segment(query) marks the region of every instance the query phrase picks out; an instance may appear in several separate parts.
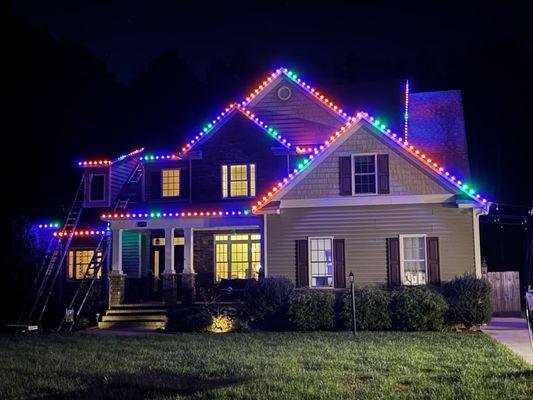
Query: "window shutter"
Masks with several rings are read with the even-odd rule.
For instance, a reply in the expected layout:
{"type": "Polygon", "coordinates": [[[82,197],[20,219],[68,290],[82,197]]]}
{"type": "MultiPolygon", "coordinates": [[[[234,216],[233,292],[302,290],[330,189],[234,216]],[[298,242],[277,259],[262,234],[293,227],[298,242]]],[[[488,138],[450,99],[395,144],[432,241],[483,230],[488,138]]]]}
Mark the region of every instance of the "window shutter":
{"type": "Polygon", "coordinates": [[[395,286],[396,285],[400,285],[401,282],[400,277],[400,259],[399,242],[399,238],[387,238],[387,249],[388,271],[388,275],[389,285],[395,286]]]}
{"type": "Polygon", "coordinates": [[[345,157],[339,157],[339,167],[340,189],[340,195],[352,195],[352,190],[351,161],[351,156],[345,157]]]}
{"type": "Polygon", "coordinates": [[[151,172],[150,176],[151,180],[151,190],[150,194],[152,199],[159,199],[162,197],[161,194],[161,171],[159,170],[151,172]]]}
{"type": "Polygon", "coordinates": [[[308,260],[308,240],[296,240],[296,263],[297,287],[309,287],[309,278],[308,274],[309,269],[308,260]]]}
{"type": "Polygon", "coordinates": [[[333,239],[334,257],[334,284],[335,288],[346,288],[345,275],[345,239],[333,239]]]}
{"type": "Polygon", "coordinates": [[[180,171],[180,196],[181,198],[185,198],[189,197],[189,172],[188,168],[181,168],[180,171]]]}
{"type": "Polygon", "coordinates": [[[427,263],[428,267],[429,283],[433,285],[440,285],[440,269],[439,250],[439,246],[438,237],[426,237],[427,255],[427,263]]]}
{"type": "Polygon", "coordinates": [[[389,181],[389,154],[381,154],[377,156],[377,161],[378,167],[377,165],[378,179],[378,194],[390,194],[389,181]]]}

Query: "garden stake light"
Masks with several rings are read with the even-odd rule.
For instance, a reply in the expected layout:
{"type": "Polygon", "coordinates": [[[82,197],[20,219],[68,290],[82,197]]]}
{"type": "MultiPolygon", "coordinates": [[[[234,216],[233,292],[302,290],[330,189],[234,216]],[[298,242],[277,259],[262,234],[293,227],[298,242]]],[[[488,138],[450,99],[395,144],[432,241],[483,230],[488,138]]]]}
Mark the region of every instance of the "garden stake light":
{"type": "Polygon", "coordinates": [[[351,293],[352,305],[352,316],[353,320],[352,324],[353,330],[353,334],[356,335],[356,318],[355,301],[354,280],[354,276],[353,272],[350,272],[349,277],[351,293]]]}

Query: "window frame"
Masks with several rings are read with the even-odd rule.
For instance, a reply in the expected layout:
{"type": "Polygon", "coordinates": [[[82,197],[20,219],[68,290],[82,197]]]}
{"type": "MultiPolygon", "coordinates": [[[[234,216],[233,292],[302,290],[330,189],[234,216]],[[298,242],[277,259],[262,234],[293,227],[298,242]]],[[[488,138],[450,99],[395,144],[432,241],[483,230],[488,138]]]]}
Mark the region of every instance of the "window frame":
{"type": "Polygon", "coordinates": [[[379,194],[378,187],[378,164],[377,159],[378,153],[351,153],[351,174],[352,192],[352,196],[374,196],[379,194]],[[355,157],[362,157],[365,156],[374,156],[374,162],[375,170],[374,174],[375,182],[375,192],[361,193],[357,193],[355,187],[355,157]]]}
{"type": "MultiPolygon", "coordinates": [[[[429,283],[428,259],[427,254],[427,234],[400,234],[399,237],[399,245],[400,267],[400,281],[402,286],[419,286],[428,285],[429,283]],[[425,283],[409,284],[405,284],[405,270],[404,265],[405,261],[404,254],[404,244],[403,239],[408,237],[423,238],[424,246],[424,256],[425,278],[425,283]]],[[[421,261],[419,260],[406,260],[409,261],[421,261]]]]}
{"type": "MultiPolygon", "coordinates": [[[[92,251],[93,253],[91,260],[94,256],[95,248],[85,247],[79,247],[73,248],[71,247],[68,251],[69,253],[66,258],[66,282],[77,282],[81,281],[84,277],[78,278],[76,277],[77,265],[77,253],[84,251],[92,251]],[[70,252],[74,252],[73,253],[72,263],[73,275],[72,279],[69,275],[69,271],[71,267],[70,264],[70,252]]],[[[98,280],[102,279],[102,271],[103,267],[102,265],[99,272],[98,280]]]]}
{"type": "Polygon", "coordinates": [[[89,197],[88,201],[91,203],[96,203],[105,202],[106,200],[107,195],[106,184],[106,174],[100,173],[90,173],[89,176],[89,191],[89,197]],[[92,182],[94,177],[101,177],[103,178],[102,187],[102,198],[100,199],[93,199],[93,197],[92,182]]]}
{"type": "Polygon", "coordinates": [[[259,264],[263,269],[264,267],[262,263],[263,259],[263,254],[262,250],[263,246],[262,236],[260,232],[244,232],[242,233],[237,231],[228,233],[220,232],[213,233],[213,280],[215,284],[221,283],[217,278],[217,243],[226,246],[228,277],[220,279],[239,279],[237,278],[231,278],[232,266],[231,267],[232,261],[231,253],[232,255],[231,245],[244,243],[248,244],[248,272],[252,276],[242,279],[248,279],[252,278],[255,279],[257,274],[257,280],[259,277],[259,272],[254,271],[253,266],[254,263],[252,251],[254,242],[255,243],[259,244],[259,264]],[[248,235],[248,240],[233,240],[229,239],[234,235],[248,235]],[[215,236],[226,236],[227,240],[217,240],[215,236]],[[252,235],[259,235],[259,239],[252,239],[252,235]]]}
{"type": "Polygon", "coordinates": [[[257,195],[257,163],[246,163],[238,162],[236,163],[229,163],[221,164],[220,172],[221,186],[221,197],[223,200],[236,199],[255,198],[257,195]],[[247,190],[247,195],[235,196],[231,195],[231,166],[246,166],[247,190]],[[252,168],[253,164],[253,186],[254,192],[252,195],[252,180],[251,176],[252,168]],[[226,172],[227,180],[228,181],[224,182],[224,167],[226,167],[226,172]],[[226,193],[226,196],[223,194],[226,193]]]}
{"type": "Polygon", "coordinates": [[[314,289],[335,289],[335,270],[334,247],[334,236],[312,236],[307,238],[308,240],[308,277],[309,275],[308,284],[309,288],[314,289]],[[331,242],[331,259],[333,271],[332,272],[332,286],[313,286],[312,283],[313,279],[312,268],[312,255],[311,240],[315,239],[329,239],[331,242]]]}
{"type": "Polygon", "coordinates": [[[181,197],[181,168],[162,168],[161,171],[161,199],[170,199],[177,198],[181,197]],[[170,196],[170,195],[165,196],[164,193],[164,171],[178,171],[178,193],[179,194],[170,196]]]}

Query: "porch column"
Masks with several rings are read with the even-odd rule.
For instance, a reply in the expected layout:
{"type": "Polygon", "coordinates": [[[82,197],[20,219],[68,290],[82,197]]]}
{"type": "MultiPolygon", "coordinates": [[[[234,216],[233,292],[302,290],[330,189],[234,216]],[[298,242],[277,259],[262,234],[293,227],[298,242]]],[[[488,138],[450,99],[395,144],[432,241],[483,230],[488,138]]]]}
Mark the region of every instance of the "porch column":
{"type": "Polygon", "coordinates": [[[182,304],[190,304],[194,303],[195,297],[195,280],[194,263],[193,259],[194,255],[194,236],[193,227],[184,228],[184,267],[182,275],[182,304]]]}
{"type": "Polygon", "coordinates": [[[125,276],[122,269],[122,235],[123,229],[117,228],[112,229],[112,257],[111,270],[109,274],[109,307],[111,307],[122,304],[124,302],[125,290],[125,276]]]}
{"type": "Polygon", "coordinates": [[[165,267],[162,278],[163,301],[167,304],[175,305],[177,301],[177,291],[178,276],[175,270],[174,247],[174,227],[165,228],[165,267]]]}

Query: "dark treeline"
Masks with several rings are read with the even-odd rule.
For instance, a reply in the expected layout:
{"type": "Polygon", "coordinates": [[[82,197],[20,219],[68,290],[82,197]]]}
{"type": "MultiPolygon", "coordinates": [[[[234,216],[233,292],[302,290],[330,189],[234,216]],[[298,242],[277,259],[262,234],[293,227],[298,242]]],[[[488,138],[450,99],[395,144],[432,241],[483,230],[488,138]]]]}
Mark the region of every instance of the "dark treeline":
{"type": "MultiPolygon", "coordinates": [[[[176,149],[192,133],[230,101],[240,99],[276,64],[279,54],[265,55],[260,62],[252,60],[245,49],[228,55],[228,59],[205,60],[208,66],[202,74],[195,73],[177,49],[169,49],[151,62],[127,85],[108,72],[105,64],[82,46],[34,27],[22,18],[15,16],[6,5],[1,11],[0,22],[2,29],[2,118],[0,122],[4,147],[4,216],[25,214],[32,218],[61,218],[69,205],[80,174],[74,162],[83,157],[113,157],[141,146],[157,149],[176,149]]],[[[325,59],[317,54],[304,59],[286,60],[327,91],[328,87],[361,81],[410,78],[418,90],[459,89],[463,91],[473,182],[490,198],[503,203],[530,205],[533,198],[530,113],[533,108],[533,51],[527,36],[514,34],[480,43],[477,47],[453,51],[443,57],[426,48],[415,49],[414,55],[388,60],[386,51],[357,53],[348,49],[336,59],[325,59]]],[[[521,254],[515,261],[524,260],[521,254]]],[[[495,250],[488,247],[487,254],[495,250]]]]}

